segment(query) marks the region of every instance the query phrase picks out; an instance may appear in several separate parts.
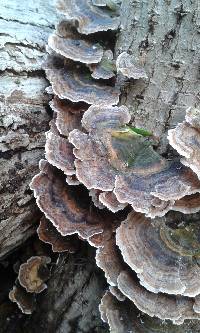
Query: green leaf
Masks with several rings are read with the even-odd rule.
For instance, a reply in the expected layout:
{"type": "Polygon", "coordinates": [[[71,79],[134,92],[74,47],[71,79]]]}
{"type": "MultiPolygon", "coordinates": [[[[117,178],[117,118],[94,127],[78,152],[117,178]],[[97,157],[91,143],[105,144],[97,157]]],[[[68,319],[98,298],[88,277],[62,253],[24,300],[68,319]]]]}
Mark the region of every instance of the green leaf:
{"type": "Polygon", "coordinates": [[[147,130],[142,128],[138,128],[130,126],[126,126],[126,128],[130,131],[135,133],[144,137],[148,137],[153,135],[153,133],[147,130]]]}

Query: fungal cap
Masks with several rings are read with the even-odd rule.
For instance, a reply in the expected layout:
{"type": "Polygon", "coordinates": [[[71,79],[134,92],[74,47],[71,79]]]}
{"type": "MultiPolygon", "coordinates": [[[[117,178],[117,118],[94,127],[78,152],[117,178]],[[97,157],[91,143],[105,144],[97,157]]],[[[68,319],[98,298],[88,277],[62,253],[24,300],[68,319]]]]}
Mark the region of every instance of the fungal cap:
{"type": "Polygon", "coordinates": [[[131,275],[131,274],[124,271],[119,274],[118,280],[118,287],[124,295],[132,301],[137,307],[141,311],[152,317],[156,317],[162,320],[170,319],[174,324],[179,325],[183,324],[184,320],[189,319],[200,319],[200,315],[196,313],[193,308],[194,300],[192,299],[179,296],[173,297],[175,296],[166,295],[161,293],[157,294],[149,291],[144,288],[137,283],[131,275]]]}
{"type": "Polygon", "coordinates": [[[55,124],[60,134],[64,136],[68,136],[70,131],[74,129],[81,129],[81,123],[82,113],[86,110],[86,106],[84,105],[76,104],[63,100],[58,99],[60,98],[54,97],[54,99],[50,102],[50,106],[52,109],[56,114],[55,124]]]}
{"type": "Polygon", "coordinates": [[[47,161],[41,159],[40,164],[41,172],[33,178],[30,186],[34,193],[38,206],[45,215],[53,224],[62,236],[75,234],[76,233],[83,238],[86,239],[103,231],[102,226],[103,221],[101,219],[94,211],[87,209],[90,208],[79,200],[81,196],[87,197],[85,192],[81,194],[82,187],[68,186],[62,176],[57,173],[56,169],[49,165],[47,161]]]}
{"type": "Polygon", "coordinates": [[[9,299],[13,302],[15,302],[21,311],[25,314],[32,314],[35,309],[35,300],[34,295],[26,292],[22,287],[18,287],[14,286],[12,290],[9,293],[9,299]]]}
{"type": "Polygon", "coordinates": [[[199,131],[200,127],[200,109],[190,108],[186,112],[186,120],[178,124],[175,129],[168,130],[168,138],[169,142],[174,149],[176,149],[179,154],[183,156],[183,158],[181,161],[184,165],[190,167],[197,175],[200,180],[200,135],[199,131]]]}
{"type": "Polygon", "coordinates": [[[53,92],[61,99],[67,99],[75,103],[80,102],[84,102],[88,104],[105,105],[116,105],[119,100],[119,96],[120,92],[118,87],[114,87],[110,85],[98,81],[93,79],[87,70],[78,68],[71,64],[66,64],[64,67],[56,68],[52,61],[48,61],[50,62],[46,65],[46,75],[52,86],[53,92]]]}
{"type": "Polygon", "coordinates": [[[199,279],[200,269],[197,263],[190,258],[196,258],[200,256],[200,246],[198,242],[198,238],[200,233],[200,224],[196,222],[184,228],[172,229],[165,225],[164,219],[160,219],[154,220],[154,226],[149,219],[144,217],[144,215],[131,212],[126,219],[117,230],[116,235],[116,242],[120,249],[125,262],[136,272],[141,284],[147,289],[154,293],[164,292],[164,293],[194,297],[200,293],[200,284],[199,279]],[[146,244],[141,252],[141,244],[146,244]]]}
{"type": "Polygon", "coordinates": [[[51,261],[52,260],[48,257],[42,256],[33,256],[24,263],[20,266],[18,279],[22,287],[23,287],[28,291],[26,292],[35,293],[39,293],[43,291],[43,290],[47,288],[47,286],[44,282],[49,278],[49,274],[50,274],[48,269],[47,266],[51,261]]]}
{"type": "Polygon", "coordinates": [[[75,240],[72,238],[62,236],[53,225],[50,221],[43,217],[40,221],[40,224],[37,230],[38,236],[40,240],[51,245],[52,247],[52,251],[60,253],[61,252],[67,252],[72,253],[76,252],[77,248],[75,240]]]}
{"type": "Polygon", "coordinates": [[[55,33],[49,36],[48,43],[49,47],[57,53],[65,57],[74,61],[77,61],[82,63],[87,64],[99,63],[101,60],[103,56],[103,49],[99,44],[95,44],[84,39],[79,35],[74,33],[72,33],[68,32],[68,36],[62,37],[55,33]]]}
{"type": "Polygon", "coordinates": [[[101,60],[98,64],[93,64],[88,66],[92,72],[91,76],[95,79],[102,79],[107,80],[113,78],[115,75],[116,67],[113,58],[113,54],[111,50],[106,50],[103,55],[102,59],[101,60]]]}
{"type": "Polygon", "coordinates": [[[130,55],[126,52],[122,52],[118,57],[116,61],[116,64],[117,72],[122,74],[126,77],[136,79],[147,79],[148,77],[145,71],[141,66],[134,64],[132,56],[130,55]]]}
{"type": "Polygon", "coordinates": [[[111,13],[103,8],[99,8],[96,6],[92,5],[92,0],[57,0],[57,8],[61,13],[65,15],[66,19],[70,20],[74,20],[78,22],[77,29],[80,33],[85,34],[90,34],[101,31],[116,30],[119,26],[120,22],[118,17],[111,17],[111,13]]]}
{"type": "Polygon", "coordinates": [[[45,156],[49,163],[61,170],[65,173],[65,174],[70,176],[75,174],[74,159],[73,151],[73,147],[68,141],[66,138],[61,137],[54,123],[52,121],[51,125],[51,129],[47,132],[46,133],[45,156]]]}

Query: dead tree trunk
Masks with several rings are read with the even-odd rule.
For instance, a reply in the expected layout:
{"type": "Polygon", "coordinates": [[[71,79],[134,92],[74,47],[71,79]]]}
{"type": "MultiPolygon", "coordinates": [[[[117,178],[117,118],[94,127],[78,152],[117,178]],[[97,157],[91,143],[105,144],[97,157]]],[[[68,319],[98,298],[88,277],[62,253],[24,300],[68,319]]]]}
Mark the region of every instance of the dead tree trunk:
{"type": "Polygon", "coordinates": [[[33,176],[38,173],[38,161],[44,157],[45,132],[49,127],[50,116],[48,110],[49,96],[44,92],[48,84],[41,66],[45,56],[45,48],[48,37],[53,30],[57,19],[57,15],[54,7],[50,0],[44,1],[37,0],[23,1],[4,0],[1,4],[0,25],[0,145],[0,253],[1,260],[0,265],[0,271],[3,275],[0,279],[3,286],[0,293],[0,332],[7,332],[97,332],[105,332],[104,325],[101,321],[98,308],[105,285],[105,280],[100,271],[96,269],[94,259],[94,250],[84,244],[79,254],[75,255],[61,255],[52,276],[49,286],[48,293],[44,293],[38,300],[36,313],[31,316],[22,315],[15,305],[8,300],[8,294],[17,275],[12,273],[12,266],[20,257],[19,246],[22,246],[22,252],[26,252],[27,246],[31,246],[31,241],[24,243],[30,236],[34,235],[40,214],[30,189],[29,184],[33,176]]]}
{"type": "Polygon", "coordinates": [[[54,27],[56,16],[53,5],[50,5],[50,1],[35,1],[23,2],[8,0],[1,2],[0,27],[0,122],[0,222],[0,258],[21,244],[35,232],[35,223],[38,218],[39,213],[29,187],[29,183],[38,170],[38,162],[43,157],[45,138],[44,132],[48,127],[49,117],[47,111],[48,97],[45,93],[45,89],[48,84],[41,68],[42,61],[45,53],[45,46],[48,36],[54,27]]]}
{"type": "MultiPolygon", "coordinates": [[[[44,132],[48,129],[49,116],[47,112],[48,98],[44,90],[48,84],[41,69],[41,62],[44,56],[47,37],[53,28],[56,21],[55,11],[49,1],[32,0],[27,3],[10,0],[2,0],[0,24],[0,43],[5,47],[0,49],[0,68],[1,72],[0,99],[1,106],[0,127],[1,132],[0,147],[0,163],[1,169],[0,188],[1,192],[0,209],[1,216],[0,235],[1,256],[4,256],[21,244],[35,232],[35,224],[39,214],[28,185],[31,179],[38,172],[38,162],[44,152],[43,148],[45,140],[44,132]]],[[[167,129],[173,127],[184,118],[186,107],[195,106],[199,103],[199,60],[198,55],[200,24],[198,13],[198,0],[172,1],[161,1],[129,0],[122,3],[122,29],[117,38],[116,55],[127,50],[136,62],[144,65],[149,79],[145,81],[140,80],[127,82],[122,92],[121,102],[127,105],[132,112],[133,122],[136,126],[152,130],[160,139],[158,148],[160,153],[170,156],[166,135],[167,129]]],[[[98,312],[98,305],[106,285],[103,276],[95,267],[94,252],[89,246],[83,245],[81,252],[75,255],[61,255],[48,285],[48,289],[39,298],[36,312],[30,316],[15,314],[9,322],[2,320],[2,332],[49,332],[55,333],[108,332],[108,328],[102,324],[98,312]]]]}
{"type": "Polygon", "coordinates": [[[186,108],[190,106],[198,106],[200,97],[199,70],[199,42],[200,22],[198,13],[199,11],[199,4],[198,0],[153,1],[133,0],[128,1],[123,1],[122,12],[122,28],[117,41],[116,53],[118,54],[124,51],[128,51],[136,61],[145,66],[145,69],[149,78],[147,82],[140,80],[130,83],[124,92],[122,102],[126,104],[132,112],[133,116],[133,123],[139,127],[144,127],[154,132],[160,139],[159,149],[161,153],[166,152],[168,143],[166,139],[168,129],[174,127],[179,122],[183,121],[186,108]]]}

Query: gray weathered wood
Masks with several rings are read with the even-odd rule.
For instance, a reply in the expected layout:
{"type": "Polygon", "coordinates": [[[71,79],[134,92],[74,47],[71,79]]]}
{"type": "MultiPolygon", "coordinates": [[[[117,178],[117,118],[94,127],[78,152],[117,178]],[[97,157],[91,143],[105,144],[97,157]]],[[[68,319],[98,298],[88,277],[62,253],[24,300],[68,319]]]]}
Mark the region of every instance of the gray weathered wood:
{"type": "MultiPolygon", "coordinates": [[[[7,254],[25,241],[35,230],[34,222],[38,219],[38,211],[28,186],[32,176],[38,172],[38,162],[44,153],[45,131],[48,127],[49,116],[46,111],[48,97],[43,90],[48,84],[41,69],[47,38],[57,19],[52,1],[32,0],[28,1],[2,0],[0,12],[0,72],[0,181],[0,256],[7,254]]],[[[116,55],[127,50],[133,57],[134,61],[144,66],[149,78],[147,81],[140,80],[127,82],[122,92],[122,100],[131,110],[134,124],[139,127],[147,128],[160,137],[159,151],[165,153],[169,150],[166,138],[167,129],[175,126],[177,122],[183,120],[186,107],[199,104],[199,47],[200,25],[198,13],[198,0],[164,0],[160,1],[146,0],[124,0],[122,7],[122,30],[117,37],[116,55]]],[[[108,332],[108,328],[101,323],[98,312],[98,303],[105,287],[103,277],[95,267],[93,249],[86,247],[75,255],[61,255],[52,276],[48,283],[48,289],[39,296],[36,312],[30,316],[18,316],[17,327],[15,323],[16,317],[9,317],[10,323],[4,319],[6,329],[2,332],[31,332],[74,333],[108,332]]]]}
{"type": "Polygon", "coordinates": [[[29,184],[32,178],[38,171],[38,161],[43,157],[45,138],[44,132],[48,127],[49,117],[46,110],[49,97],[45,92],[45,88],[48,84],[41,69],[42,62],[45,55],[45,47],[48,36],[54,27],[57,17],[53,4],[49,1],[43,1],[37,0],[25,1],[1,0],[0,19],[0,222],[0,258],[22,243],[35,232],[34,223],[38,217],[38,210],[33,199],[33,195],[29,189],[29,184]]]}

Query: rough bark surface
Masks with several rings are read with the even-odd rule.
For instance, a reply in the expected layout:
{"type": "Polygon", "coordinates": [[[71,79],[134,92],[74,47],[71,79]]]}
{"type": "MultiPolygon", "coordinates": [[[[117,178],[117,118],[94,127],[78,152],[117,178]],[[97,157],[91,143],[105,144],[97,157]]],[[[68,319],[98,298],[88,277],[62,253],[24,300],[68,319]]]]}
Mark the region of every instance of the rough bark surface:
{"type": "MultiPolygon", "coordinates": [[[[0,211],[0,257],[4,256],[21,244],[35,232],[35,226],[39,216],[29,185],[30,180],[38,171],[38,162],[44,153],[45,132],[48,127],[49,117],[47,113],[48,96],[43,92],[48,84],[41,69],[41,65],[45,52],[45,46],[48,36],[54,27],[57,17],[51,1],[34,0],[26,1],[2,0],[0,18],[0,211]]],[[[198,15],[198,0],[168,0],[164,1],[124,0],[122,7],[122,31],[118,34],[116,54],[126,51],[133,55],[133,59],[144,66],[149,78],[147,81],[140,80],[127,82],[122,92],[122,101],[132,110],[133,122],[136,126],[150,129],[161,138],[159,146],[160,153],[168,153],[168,147],[166,136],[167,129],[175,126],[177,122],[182,121],[187,107],[197,105],[199,101],[199,61],[198,54],[200,30],[200,23],[198,15]]],[[[94,253],[90,246],[83,245],[81,249],[76,255],[60,255],[52,270],[52,275],[48,283],[48,289],[38,297],[36,312],[29,316],[22,315],[15,305],[8,301],[7,297],[9,289],[14,281],[10,284],[1,279],[6,287],[0,297],[0,331],[12,333],[24,332],[37,333],[43,332],[56,333],[99,333],[108,332],[108,327],[102,324],[98,311],[98,304],[105,288],[105,280],[100,271],[95,268],[94,253]]],[[[14,263],[20,254],[14,252],[13,257],[8,257],[8,262],[14,263]]],[[[0,271],[4,274],[7,261],[2,261],[0,271]]],[[[9,267],[6,272],[12,275],[9,267]]]]}
{"type": "Polygon", "coordinates": [[[94,258],[95,250],[84,245],[76,255],[60,255],[52,276],[48,284],[48,288],[38,301],[38,308],[35,314],[32,315],[30,321],[25,323],[27,330],[32,333],[42,332],[57,333],[83,333],[87,332],[100,333],[104,333],[108,332],[107,325],[104,325],[100,318],[98,307],[106,287],[106,283],[102,273],[96,266],[94,258]]]}
{"type": "Polygon", "coordinates": [[[2,0],[0,14],[0,222],[0,258],[8,253],[23,242],[35,232],[35,228],[34,224],[38,217],[39,212],[35,204],[32,193],[29,189],[29,184],[32,178],[38,171],[38,161],[43,157],[45,138],[44,132],[48,127],[49,117],[46,110],[49,97],[45,93],[45,89],[48,84],[41,69],[41,65],[45,54],[45,47],[48,36],[51,32],[57,19],[54,7],[51,1],[42,1],[38,0],[24,1],[2,0]]]}
{"type": "Polygon", "coordinates": [[[37,300],[37,309],[33,315],[23,315],[16,305],[8,301],[8,294],[14,283],[17,276],[13,269],[14,264],[25,261],[34,253],[35,239],[25,242],[35,231],[40,214],[32,194],[29,188],[29,184],[33,176],[38,173],[38,162],[44,155],[45,132],[49,127],[48,101],[50,97],[44,92],[48,84],[42,69],[42,62],[46,54],[45,49],[48,37],[53,30],[58,18],[53,3],[48,0],[44,1],[40,0],[22,1],[2,0],[0,14],[0,222],[0,271],[1,275],[0,308],[0,331],[10,333],[37,332],[97,332],[101,333],[109,331],[101,321],[98,307],[105,288],[105,279],[101,271],[96,268],[94,258],[95,253],[93,249],[84,245],[77,254],[65,255],[60,256],[56,265],[52,269],[52,274],[48,288],[37,300]],[[23,245],[21,249],[15,250],[21,245],[23,245]]]}
{"type": "Polygon", "coordinates": [[[145,127],[152,131],[161,139],[159,148],[162,153],[166,152],[168,144],[166,137],[167,130],[173,127],[184,119],[186,108],[190,106],[197,106],[200,101],[199,61],[200,39],[200,24],[199,7],[200,5],[198,0],[171,0],[161,1],[131,0],[129,1],[123,1],[122,10],[122,30],[119,35],[117,43],[117,54],[126,51],[132,54],[134,61],[144,65],[148,77],[147,81],[141,80],[131,81],[126,88],[122,100],[132,111],[134,124],[139,127],[145,127]]]}

